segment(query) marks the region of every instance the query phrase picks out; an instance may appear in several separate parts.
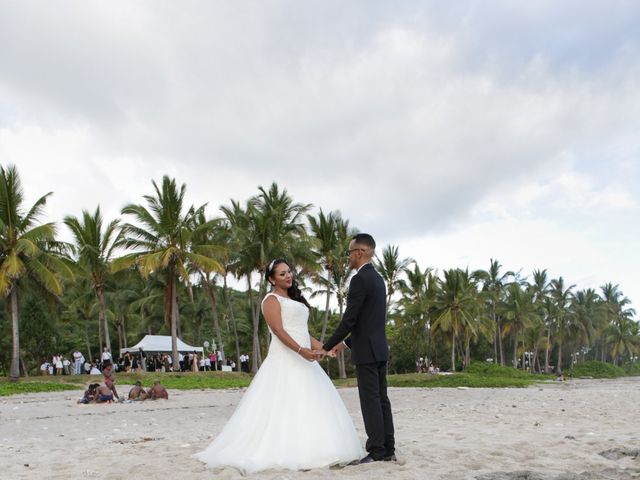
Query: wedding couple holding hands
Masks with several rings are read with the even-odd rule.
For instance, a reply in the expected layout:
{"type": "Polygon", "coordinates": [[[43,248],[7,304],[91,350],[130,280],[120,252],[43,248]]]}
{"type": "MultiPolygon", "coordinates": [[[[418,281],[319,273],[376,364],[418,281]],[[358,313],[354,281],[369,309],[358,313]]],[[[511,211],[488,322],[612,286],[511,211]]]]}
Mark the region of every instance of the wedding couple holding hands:
{"type": "Polygon", "coordinates": [[[309,334],[307,324],[310,307],[297,285],[291,267],[285,260],[277,259],[269,264],[265,275],[272,288],[262,301],[262,310],[272,336],[267,356],[229,421],[208,448],[194,456],[212,467],[233,467],[247,473],[273,468],[304,470],[342,464],[361,464],[379,461],[395,461],[394,431],[391,407],[387,392],[386,372],[388,356],[388,348],[385,330],[386,290],[384,282],[371,263],[375,249],[375,241],[370,235],[362,233],[354,236],[347,252],[350,266],[358,272],[351,279],[344,316],[332,336],[323,344],[309,334]],[[316,361],[326,355],[334,355],[348,346],[351,350],[351,358],[356,367],[360,402],[367,437],[365,453],[346,408],[330,379],[316,361]]]}

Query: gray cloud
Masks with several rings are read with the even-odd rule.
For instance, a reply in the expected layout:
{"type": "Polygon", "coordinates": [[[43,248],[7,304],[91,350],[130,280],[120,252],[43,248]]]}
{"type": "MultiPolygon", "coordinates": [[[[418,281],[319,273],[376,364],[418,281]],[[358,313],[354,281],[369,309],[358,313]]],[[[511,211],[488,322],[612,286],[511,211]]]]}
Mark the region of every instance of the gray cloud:
{"type": "Polygon", "coordinates": [[[113,4],[78,2],[3,4],[0,20],[0,129],[36,125],[50,136],[69,128],[86,133],[81,159],[101,172],[116,170],[99,200],[90,198],[92,188],[86,188],[87,203],[136,201],[140,193],[150,191],[150,180],[168,172],[188,184],[197,204],[207,201],[213,206],[256,193],[255,187],[277,181],[302,201],[341,211],[357,225],[388,238],[437,232],[472,216],[476,206],[497,190],[521,183],[567,160],[596,152],[605,158],[622,147],[636,153],[640,103],[637,14],[640,8],[633,2],[615,4],[572,2],[538,2],[527,6],[508,2],[458,3],[444,7],[440,2],[395,4],[384,2],[228,2],[144,2],[113,4]]]}

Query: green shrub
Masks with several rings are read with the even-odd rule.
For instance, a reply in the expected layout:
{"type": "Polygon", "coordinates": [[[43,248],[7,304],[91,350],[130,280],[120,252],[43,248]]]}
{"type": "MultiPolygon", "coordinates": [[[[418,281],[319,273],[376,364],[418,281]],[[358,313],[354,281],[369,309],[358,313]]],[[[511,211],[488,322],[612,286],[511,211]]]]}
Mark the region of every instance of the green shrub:
{"type": "Polygon", "coordinates": [[[470,374],[485,377],[516,378],[530,378],[531,374],[512,367],[503,366],[491,363],[481,362],[474,362],[463,372],[470,374]]]}
{"type": "Polygon", "coordinates": [[[612,364],[598,361],[592,361],[581,364],[576,364],[569,370],[566,373],[573,377],[611,378],[621,377],[626,375],[625,371],[621,368],[612,364]]]}
{"type": "Polygon", "coordinates": [[[622,367],[626,374],[632,376],[640,376],[640,363],[634,363],[632,364],[626,364],[622,367]]]}

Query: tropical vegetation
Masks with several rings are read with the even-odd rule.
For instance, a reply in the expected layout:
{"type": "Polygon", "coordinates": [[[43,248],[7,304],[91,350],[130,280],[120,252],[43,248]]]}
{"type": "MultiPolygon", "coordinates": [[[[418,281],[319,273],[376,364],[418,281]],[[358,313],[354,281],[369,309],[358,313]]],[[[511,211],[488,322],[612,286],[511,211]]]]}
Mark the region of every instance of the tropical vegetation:
{"type": "MultiPolygon", "coordinates": [[[[122,208],[120,218],[104,218],[101,206],[68,214],[60,223],[42,221],[50,193],[43,194],[33,205],[27,205],[16,166],[0,167],[0,303],[0,373],[14,380],[37,373],[41,362],[54,354],[82,350],[88,358],[97,358],[104,347],[116,352],[136,342],[145,334],[171,335],[174,358],[177,354],[176,339],[217,350],[240,366],[240,353],[249,353],[253,372],[259,368],[268,348],[269,334],[259,306],[268,286],[264,276],[271,258],[285,258],[293,265],[303,291],[316,307],[309,314],[309,329],[316,338],[326,339],[343,314],[351,274],[344,254],[356,229],[339,211],[327,212],[296,200],[276,183],[261,188],[245,202],[232,199],[217,208],[189,203],[187,186],[168,176],[150,182],[150,193],[122,208]]],[[[387,331],[390,342],[390,372],[396,374],[415,372],[417,359],[449,371],[471,370],[479,362],[518,369],[525,373],[575,371],[588,362],[603,362],[631,373],[638,373],[637,358],[640,351],[640,332],[635,310],[619,285],[609,282],[596,289],[581,289],[561,277],[551,278],[545,269],[533,270],[530,275],[504,268],[497,259],[490,259],[486,269],[472,270],[453,267],[440,272],[401,255],[399,245],[380,246],[374,263],[387,285],[387,331]]],[[[353,372],[347,357],[341,356],[320,362],[334,378],[346,378],[353,372]]]]}

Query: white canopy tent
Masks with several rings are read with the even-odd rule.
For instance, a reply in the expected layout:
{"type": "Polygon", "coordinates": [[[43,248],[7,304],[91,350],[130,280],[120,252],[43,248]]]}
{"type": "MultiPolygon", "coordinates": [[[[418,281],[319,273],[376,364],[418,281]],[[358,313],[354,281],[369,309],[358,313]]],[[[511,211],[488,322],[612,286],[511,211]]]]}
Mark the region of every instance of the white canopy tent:
{"type": "MultiPolygon", "coordinates": [[[[120,350],[121,355],[127,352],[138,352],[142,349],[145,352],[166,352],[170,353],[172,351],[171,340],[171,336],[153,335],[145,335],[143,339],[139,341],[136,345],[126,348],[120,350]]],[[[178,338],[177,341],[177,350],[180,352],[192,352],[194,351],[202,353],[204,351],[202,347],[196,347],[187,344],[178,338]]]]}

